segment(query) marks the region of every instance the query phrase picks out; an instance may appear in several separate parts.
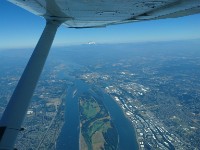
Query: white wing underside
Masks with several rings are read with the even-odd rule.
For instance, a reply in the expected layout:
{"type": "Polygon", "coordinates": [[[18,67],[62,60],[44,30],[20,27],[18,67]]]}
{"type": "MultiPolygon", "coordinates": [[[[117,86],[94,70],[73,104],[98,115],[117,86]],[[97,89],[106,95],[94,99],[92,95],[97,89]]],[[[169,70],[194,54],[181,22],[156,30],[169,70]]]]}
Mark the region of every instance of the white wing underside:
{"type": "Polygon", "coordinates": [[[125,23],[149,20],[169,18],[179,17],[193,14],[200,13],[200,0],[8,0],[11,2],[37,15],[49,19],[47,18],[58,20],[62,20],[67,27],[78,28],[103,27],[108,25],[125,23]]]}

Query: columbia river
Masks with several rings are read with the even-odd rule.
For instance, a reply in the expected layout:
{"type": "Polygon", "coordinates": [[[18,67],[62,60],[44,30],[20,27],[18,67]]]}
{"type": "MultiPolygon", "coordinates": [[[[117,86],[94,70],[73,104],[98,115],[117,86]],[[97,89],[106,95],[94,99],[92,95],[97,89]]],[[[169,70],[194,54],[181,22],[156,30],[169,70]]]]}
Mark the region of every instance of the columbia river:
{"type": "Polygon", "coordinates": [[[59,150],[79,150],[79,134],[80,130],[79,126],[80,122],[79,117],[79,110],[78,99],[81,94],[85,92],[89,92],[96,97],[98,96],[100,100],[101,99],[109,113],[111,117],[112,121],[114,125],[117,130],[119,137],[118,150],[137,150],[138,146],[135,134],[134,129],[131,123],[125,116],[119,105],[107,94],[100,90],[99,91],[101,97],[98,95],[90,91],[91,87],[86,83],[82,81],[77,79],[76,81],[75,79],[74,85],[70,87],[69,88],[67,92],[66,104],[65,117],[65,122],[57,141],[57,147],[55,147],[59,150]]]}

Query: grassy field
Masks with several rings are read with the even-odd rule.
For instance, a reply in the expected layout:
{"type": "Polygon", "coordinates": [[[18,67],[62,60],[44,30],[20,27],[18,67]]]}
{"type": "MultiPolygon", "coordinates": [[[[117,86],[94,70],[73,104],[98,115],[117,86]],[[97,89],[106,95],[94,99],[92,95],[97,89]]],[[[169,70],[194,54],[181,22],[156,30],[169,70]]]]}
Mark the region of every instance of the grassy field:
{"type": "Polygon", "coordinates": [[[87,150],[86,149],[90,150],[103,149],[112,149],[116,148],[117,144],[117,137],[117,133],[114,127],[111,123],[110,117],[108,113],[105,108],[100,101],[91,96],[90,97],[86,96],[82,96],[80,100],[80,110],[81,130],[81,137],[80,135],[81,149],[87,150]],[[109,134],[111,130],[112,134],[109,134]],[[107,132],[109,129],[109,133],[107,132]],[[114,142],[112,141],[116,141],[116,142],[114,142]],[[113,135],[111,136],[108,135],[113,135]]]}
{"type": "Polygon", "coordinates": [[[83,110],[82,115],[86,117],[88,119],[95,117],[99,112],[100,111],[100,107],[98,105],[94,100],[90,99],[91,100],[82,100],[80,101],[80,105],[83,109],[81,110],[83,110]]]}

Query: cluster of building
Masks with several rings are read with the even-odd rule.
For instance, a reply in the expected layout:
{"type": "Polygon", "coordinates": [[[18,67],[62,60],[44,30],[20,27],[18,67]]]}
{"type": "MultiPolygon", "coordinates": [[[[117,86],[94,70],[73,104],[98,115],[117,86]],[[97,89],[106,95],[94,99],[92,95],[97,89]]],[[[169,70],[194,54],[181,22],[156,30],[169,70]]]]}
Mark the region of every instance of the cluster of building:
{"type": "Polygon", "coordinates": [[[174,55],[166,57],[155,54],[154,56],[147,57],[143,58],[139,56],[124,60],[120,58],[117,62],[111,61],[102,62],[95,65],[101,66],[101,70],[94,67],[87,68],[86,74],[98,74],[98,76],[89,76],[83,79],[103,89],[112,96],[115,101],[119,104],[124,111],[124,114],[129,118],[136,130],[138,139],[141,148],[147,149],[151,147],[155,148],[159,147],[162,149],[173,149],[173,147],[177,149],[198,149],[199,145],[199,109],[200,105],[199,100],[199,92],[200,82],[198,78],[199,71],[197,69],[200,63],[198,58],[194,56],[187,56],[183,58],[174,55]],[[110,76],[106,80],[102,80],[103,75],[110,76]]]}
{"type": "MultiPolygon", "coordinates": [[[[32,99],[32,101],[27,112],[26,117],[22,126],[25,129],[19,133],[15,147],[22,150],[31,149],[55,149],[57,139],[61,131],[64,121],[65,102],[66,96],[66,91],[68,83],[65,79],[58,78],[57,75],[64,68],[58,65],[53,68],[46,68],[38,84],[32,99]]],[[[18,81],[20,76],[20,72],[18,73],[11,73],[7,72],[7,75],[4,74],[0,79],[1,84],[0,87],[0,92],[1,96],[0,97],[1,101],[0,107],[1,115],[4,110],[16,85],[18,81]]],[[[21,68],[16,68],[17,70],[21,70],[21,68]]],[[[11,69],[10,72],[14,72],[11,69]]]]}
{"type": "Polygon", "coordinates": [[[139,146],[141,150],[150,147],[150,148],[171,149],[178,147],[180,148],[181,144],[180,140],[174,135],[167,131],[167,130],[161,122],[150,112],[148,110],[144,105],[142,105],[138,99],[134,99],[128,96],[122,92],[122,91],[126,89],[128,93],[135,96],[136,97],[141,96],[150,90],[142,85],[135,83],[129,83],[125,85],[119,85],[119,87],[123,90],[119,90],[117,87],[113,86],[109,86],[105,88],[105,91],[113,97],[113,98],[119,105],[122,109],[124,113],[130,120],[133,124],[133,126],[135,129],[136,134],[139,146]]]}

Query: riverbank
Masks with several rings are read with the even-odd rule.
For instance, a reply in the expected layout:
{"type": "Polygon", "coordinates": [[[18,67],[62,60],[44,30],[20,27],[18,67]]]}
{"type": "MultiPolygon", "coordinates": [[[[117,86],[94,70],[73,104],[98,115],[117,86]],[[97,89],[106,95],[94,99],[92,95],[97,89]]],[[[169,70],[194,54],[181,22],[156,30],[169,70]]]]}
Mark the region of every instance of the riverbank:
{"type": "Polygon", "coordinates": [[[138,136],[137,133],[136,128],[132,122],[129,116],[128,116],[123,108],[121,108],[121,106],[115,99],[112,95],[109,95],[113,100],[121,109],[124,115],[130,122],[131,123],[135,133],[135,138],[137,142],[138,148],[138,150],[142,150],[141,149],[139,146],[138,136]]]}
{"type": "Polygon", "coordinates": [[[111,97],[100,89],[86,83],[82,81],[77,79],[74,83],[74,85],[70,87],[68,91],[68,95],[66,101],[66,109],[65,116],[66,120],[62,130],[59,139],[60,143],[60,145],[58,141],[57,146],[58,144],[57,149],[61,150],[70,149],[76,150],[80,149],[79,144],[80,146],[80,117],[79,119],[80,114],[78,104],[78,99],[84,94],[82,93],[87,93],[90,95],[103,102],[103,104],[110,115],[111,121],[116,129],[118,134],[119,139],[118,150],[136,150],[138,149],[138,145],[134,129],[131,123],[124,114],[122,110],[121,109],[111,97]],[[78,90],[74,93],[74,92],[75,90],[78,90]]]}
{"type": "Polygon", "coordinates": [[[80,97],[79,101],[80,121],[81,134],[80,138],[83,138],[79,141],[83,141],[81,143],[81,147],[79,147],[83,150],[110,149],[117,149],[118,141],[118,135],[116,130],[114,126],[111,121],[111,117],[110,117],[108,112],[103,104],[101,100],[96,97],[94,97],[88,92],[89,93],[84,93],[84,95],[80,97]]]}

